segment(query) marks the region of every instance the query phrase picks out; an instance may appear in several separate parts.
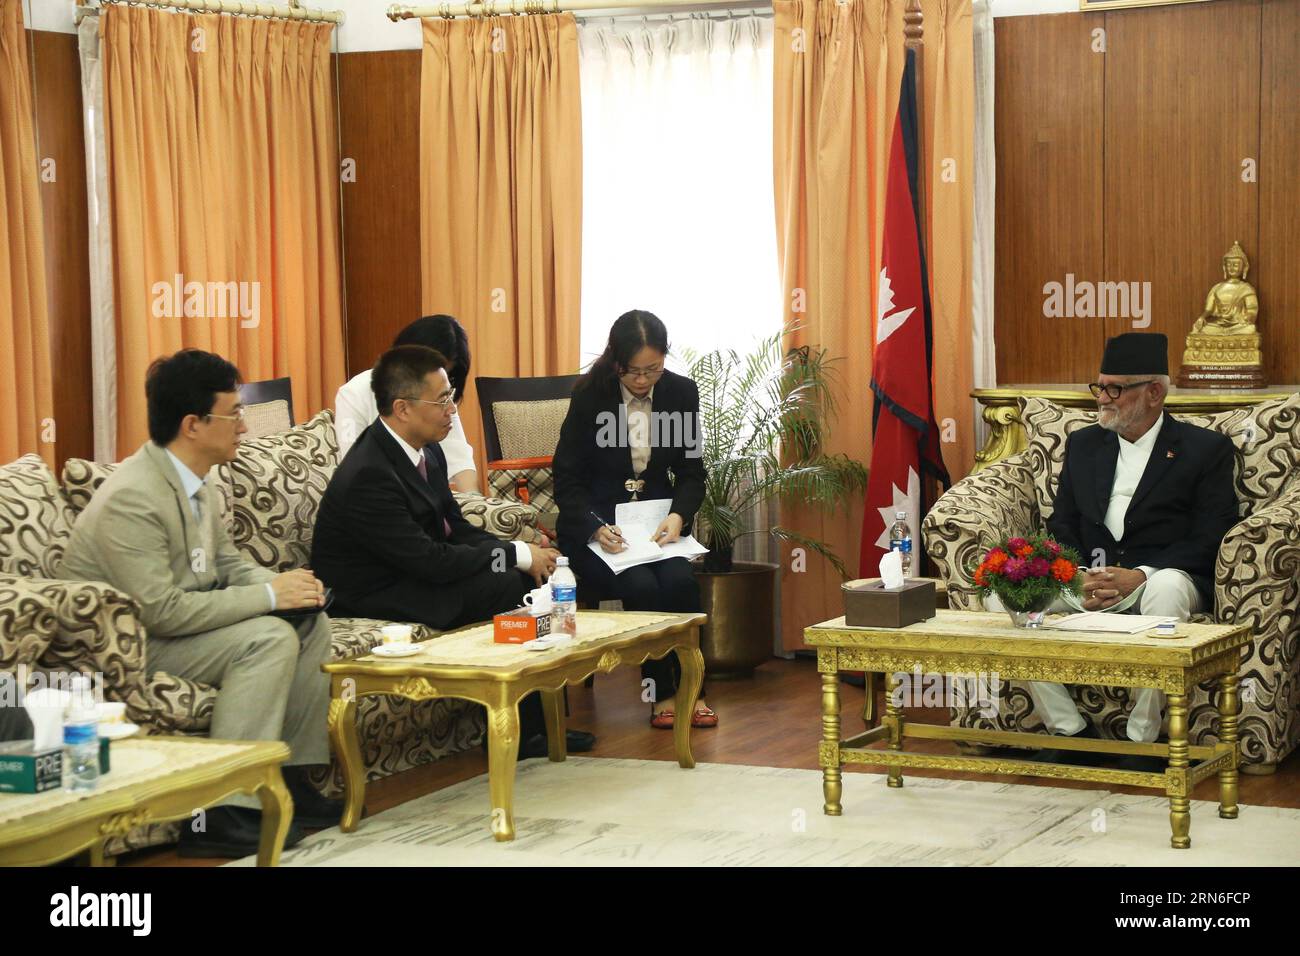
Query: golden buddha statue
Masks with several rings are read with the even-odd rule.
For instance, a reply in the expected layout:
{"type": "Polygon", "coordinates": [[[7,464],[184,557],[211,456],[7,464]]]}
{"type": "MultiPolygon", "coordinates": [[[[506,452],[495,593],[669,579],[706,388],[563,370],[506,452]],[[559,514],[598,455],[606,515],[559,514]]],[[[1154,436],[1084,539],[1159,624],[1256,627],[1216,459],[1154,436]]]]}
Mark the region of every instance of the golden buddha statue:
{"type": "Polygon", "coordinates": [[[1191,332],[1219,335],[1252,334],[1256,332],[1255,321],[1259,311],[1258,300],[1255,289],[1244,280],[1249,270],[1249,263],[1238,241],[1233,244],[1223,259],[1223,270],[1224,280],[1214,285],[1209,292],[1204,310],[1193,326],[1191,332]]]}
{"type": "Polygon", "coordinates": [[[1239,242],[1235,241],[1222,259],[1223,280],[1214,285],[1207,296],[1203,312],[1196,320],[1188,336],[1178,384],[1182,387],[1213,388],[1260,387],[1264,385],[1259,334],[1255,324],[1259,313],[1257,291],[1245,280],[1249,270],[1249,262],[1239,242]]]}

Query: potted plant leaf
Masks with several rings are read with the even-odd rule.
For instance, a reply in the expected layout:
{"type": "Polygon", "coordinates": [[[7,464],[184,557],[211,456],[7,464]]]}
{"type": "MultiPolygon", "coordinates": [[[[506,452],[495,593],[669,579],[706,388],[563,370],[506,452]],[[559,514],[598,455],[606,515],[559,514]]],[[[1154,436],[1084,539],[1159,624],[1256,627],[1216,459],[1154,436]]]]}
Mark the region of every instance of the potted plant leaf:
{"type": "Polygon", "coordinates": [[[703,458],[707,471],[705,498],[695,517],[694,536],[709,550],[696,565],[708,622],[701,635],[701,647],[710,676],[743,676],[771,656],[778,565],[734,561],[735,543],[743,535],[764,534],[799,545],[829,561],[842,577],[848,578],[842,561],[825,542],[781,525],[747,530],[743,526],[746,513],[775,499],[794,504],[811,504],[828,509],[866,488],[867,470],[861,463],[841,454],[831,456],[823,451],[825,433],[836,414],[836,362],[824,349],[809,346],[786,350],[784,343],[795,327],[789,327],[757,343],[744,357],[733,350],[715,350],[701,355],[684,349],[688,372],[699,388],[703,458]]]}

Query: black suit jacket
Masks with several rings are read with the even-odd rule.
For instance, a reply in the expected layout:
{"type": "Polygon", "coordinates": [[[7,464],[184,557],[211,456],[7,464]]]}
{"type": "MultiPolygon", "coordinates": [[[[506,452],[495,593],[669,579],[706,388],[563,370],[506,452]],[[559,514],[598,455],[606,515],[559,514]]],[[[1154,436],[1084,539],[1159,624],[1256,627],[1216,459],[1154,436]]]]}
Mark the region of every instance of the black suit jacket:
{"type": "Polygon", "coordinates": [[[1192,578],[1209,607],[1213,606],[1214,567],[1221,540],[1239,517],[1233,482],[1233,446],[1225,435],[1175,420],[1167,413],[1148,462],[1127,511],[1122,539],[1117,543],[1104,524],[1119,455],[1119,436],[1094,424],[1073,433],[1067,438],[1064,465],[1054,503],[1054,512],[1046,527],[1059,543],[1078,549],[1083,564],[1092,564],[1099,548],[1106,564],[1134,569],[1142,565],[1183,570],[1192,578]]]}
{"type": "MultiPolygon", "coordinates": [[[[552,463],[558,512],[557,534],[562,552],[571,555],[584,548],[601,523],[592,513],[613,524],[616,505],[631,500],[632,494],[623,484],[634,477],[630,445],[619,421],[626,422],[621,391],[617,380],[607,384],[575,388],[552,463]]],[[[652,398],[651,457],[640,478],[646,483],[637,500],[671,498],[671,511],[682,516],[686,534],[704,497],[706,472],[701,454],[702,442],[698,389],[692,379],[666,371],[655,385],[652,398]]]]}
{"type": "Polygon", "coordinates": [[[367,597],[385,591],[384,605],[403,604],[413,609],[427,603],[436,589],[440,616],[450,620],[459,616],[457,583],[483,570],[504,570],[516,566],[516,551],[512,542],[505,542],[466,522],[449,488],[444,454],[435,442],[423,449],[429,476],[425,482],[402,448],[378,419],[363,431],[331,478],[317,515],[312,546],[312,566],[318,577],[335,591],[335,613],[351,612],[367,617],[367,597]],[[451,529],[450,537],[446,532],[444,519],[451,529]]]}

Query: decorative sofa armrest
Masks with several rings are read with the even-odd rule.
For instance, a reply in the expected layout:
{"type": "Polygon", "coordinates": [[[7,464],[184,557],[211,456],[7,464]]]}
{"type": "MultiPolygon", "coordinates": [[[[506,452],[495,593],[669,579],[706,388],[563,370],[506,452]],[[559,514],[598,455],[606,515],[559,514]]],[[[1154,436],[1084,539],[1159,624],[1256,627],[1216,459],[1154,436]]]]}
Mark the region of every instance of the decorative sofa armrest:
{"type": "Polygon", "coordinates": [[[516,540],[528,543],[538,543],[542,537],[538,527],[539,510],[528,504],[467,493],[456,493],[455,498],[466,520],[476,527],[503,539],[516,540]]]}
{"type": "Polygon", "coordinates": [[[87,672],[102,675],[104,692],[112,699],[126,703],[128,720],[139,723],[152,721],[154,709],[147,691],[145,629],[138,619],[138,606],[132,598],[102,582],[44,579],[28,579],[29,585],[45,596],[53,605],[57,620],[57,633],[39,660],[39,665],[52,671],[87,672]]]}
{"type": "Polygon", "coordinates": [[[1215,574],[1216,617],[1219,623],[1249,625],[1254,635],[1241,664],[1241,715],[1238,723],[1243,759],[1246,764],[1276,764],[1293,749],[1300,712],[1296,707],[1295,689],[1300,683],[1300,655],[1297,651],[1300,634],[1300,485],[1293,485],[1279,497],[1230,528],[1219,548],[1215,574]]]}
{"type": "Polygon", "coordinates": [[[983,607],[980,596],[967,571],[977,563],[981,552],[1003,536],[1016,534],[1027,535],[1039,528],[1040,520],[1034,492],[1032,471],[1025,455],[1021,453],[1002,460],[959,481],[939,498],[921,523],[926,553],[936,564],[940,578],[946,581],[950,603],[957,609],[977,610],[983,607]]]}
{"type": "Polygon", "coordinates": [[[57,630],[56,610],[52,601],[40,589],[32,587],[32,579],[3,575],[0,579],[0,671],[14,672],[21,668],[31,668],[39,659],[54,638],[57,630]]]}

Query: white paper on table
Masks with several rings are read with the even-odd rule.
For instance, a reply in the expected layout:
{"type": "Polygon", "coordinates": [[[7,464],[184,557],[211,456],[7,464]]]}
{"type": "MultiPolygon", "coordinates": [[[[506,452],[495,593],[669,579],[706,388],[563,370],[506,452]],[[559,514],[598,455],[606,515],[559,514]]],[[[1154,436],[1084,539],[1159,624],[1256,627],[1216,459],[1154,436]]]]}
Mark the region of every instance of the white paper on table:
{"type": "Polygon", "coordinates": [[[627,545],[626,549],[615,554],[606,553],[595,541],[588,543],[589,549],[598,556],[617,574],[631,567],[679,557],[690,557],[707,553],[708,549],[701,545],[693,536],[687,535],[667,545],[659,545],[650,539],[671,510],[671,499],[651,499],[624,503],[616,506],[615,523],[619,528],[627,545]]]}
{"type": "Polygon", "coordinates": [[[1178,618],[1165,616],[1116,614],[1097,611],[1070,615],[1044,622],[1043,627],[1067,630],[1107,633],[1118,633],[1133,634],[1152,629],[1163,623],[1178,623],[1178,618]]]}

